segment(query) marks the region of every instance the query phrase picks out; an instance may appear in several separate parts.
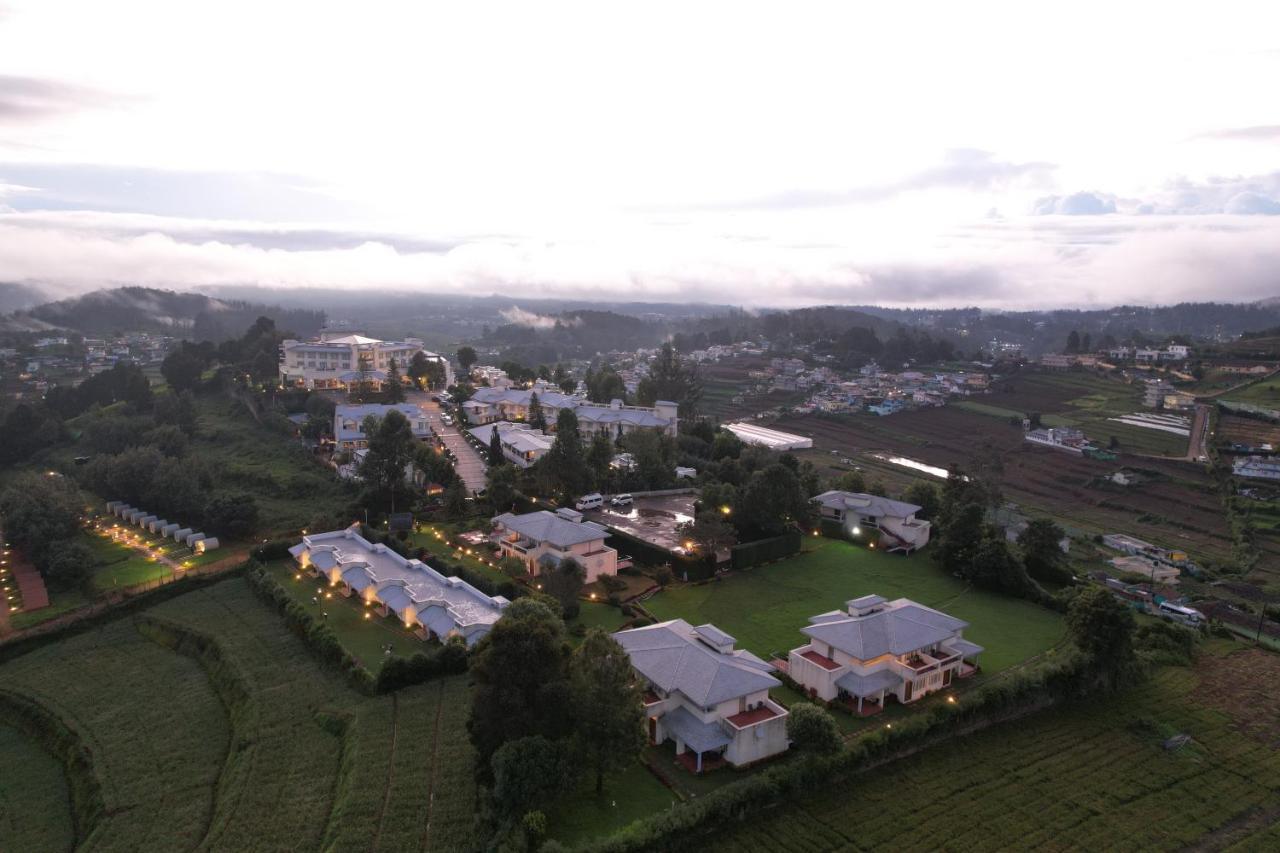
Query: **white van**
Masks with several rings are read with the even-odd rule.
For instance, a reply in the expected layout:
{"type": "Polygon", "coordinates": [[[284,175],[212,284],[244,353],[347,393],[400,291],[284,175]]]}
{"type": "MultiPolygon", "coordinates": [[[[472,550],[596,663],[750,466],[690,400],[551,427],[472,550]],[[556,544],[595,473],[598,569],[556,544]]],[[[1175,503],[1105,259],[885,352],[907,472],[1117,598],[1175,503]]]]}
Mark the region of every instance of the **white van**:
{"type": "Polygon", "coordinates": [[[580,497],[575,504],[575,509],[581,511],[597,509],[603,506],[604,500],[603,496],[599,493],[593,493],[580,497]]]}
{"type": "Polygon", "coordinates": [[[610,502],[613,507],[622,507],[631,505],[633,502],[632,494],[626,493],[614,496],[610,502]]]}

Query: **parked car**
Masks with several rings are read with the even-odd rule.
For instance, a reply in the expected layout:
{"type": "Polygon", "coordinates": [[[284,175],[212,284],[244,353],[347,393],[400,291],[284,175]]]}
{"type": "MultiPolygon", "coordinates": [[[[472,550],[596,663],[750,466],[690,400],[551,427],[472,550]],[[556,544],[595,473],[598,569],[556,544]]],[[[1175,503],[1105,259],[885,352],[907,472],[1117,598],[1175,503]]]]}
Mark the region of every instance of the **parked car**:
{"type": "Polygon", "coordinates": [[[632,494],[625,493],[614,496],[609,503],[614,507],[622,507],[631,505],[633,502],[632,494]]]}
{"type": "Polygon", "coordinates": [[[600,508],[603,504],[604,500],[602,495],[597,492],[582,496],[575,502],[575,509],[581,511],[600,508]]]}

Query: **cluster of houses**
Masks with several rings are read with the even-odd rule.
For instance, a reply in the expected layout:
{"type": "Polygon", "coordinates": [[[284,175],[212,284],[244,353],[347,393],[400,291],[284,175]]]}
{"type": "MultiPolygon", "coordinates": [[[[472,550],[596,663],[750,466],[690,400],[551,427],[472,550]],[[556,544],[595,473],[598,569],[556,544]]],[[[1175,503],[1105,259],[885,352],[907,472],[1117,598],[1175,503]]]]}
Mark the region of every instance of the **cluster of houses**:
{"type": "Polygon", "coordinates": [[[1111,559],[1110,564],[1119,571],[1142,576],[1154,584],[1176,584],[1183,573],[1198,575],[1199,569],[1184,551],[1160,547],[1127,534],[1113,533],[1102,536],[1102,544],[1124,555],[1111,559]]]}
{"type": "Polygon", "coordinates": [[[945,405],[950,397],[987,393],[991,379],[985,372],[949,372],[906,370],[897,372],[885,371],[873,362],[862,367],[854,377],[844,377],[824,364],[810,368],[803,360],[794,358],[772,360],[768,368],[750,372],[751,377],[761,383],[761,390],[811,391],[810,398],[790,408],[797,413],[817,412],[842,413],[865,411],[880,416],[907,410],[945,405]]]}
{"type": "Polygon", "coordinates": [[[18,398],[42,396],[53,384],[77,383],[86,377],[107,371],[119,363],[130,363],[142,366],[158,365],[176,345],[176,340],[169,336],[138,332],[123,334],[110,339],[86,338],[78,344],[63,336],[44,337],[33,342],[30,349],[19,350],[11,347],[0,349],[0,363],[13,396],[18,398]]]}
{"type": "Polygon", "coordinates": [[[530,388],[500,387],[484,387],[476,389],[462,407],[468,422],[474,425],[483,425],[501,422],[524,422],[529,419],[535,396],[549,430],[553,430],[559,412],[564,409],[572,410],[577,417],[581,432],[587,437],[599,432],[615,437],[641,430],[654,430],[670,436],[676,435],[678,424],[678,405],[669,401],[656,401],[653,407],[625,405],[617,398],[607,404],[591,402],[577,394],[567,394],[549,383],[539,382],[530,388]]]}

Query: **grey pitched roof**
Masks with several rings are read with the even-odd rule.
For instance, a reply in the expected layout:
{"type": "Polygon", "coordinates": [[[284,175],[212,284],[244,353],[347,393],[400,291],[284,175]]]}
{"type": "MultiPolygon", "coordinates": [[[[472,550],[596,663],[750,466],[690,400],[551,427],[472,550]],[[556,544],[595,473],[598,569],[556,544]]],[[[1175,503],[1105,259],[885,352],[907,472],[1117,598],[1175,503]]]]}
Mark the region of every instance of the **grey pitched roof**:
{"type": "Polygon", "coordinates": [[[984,647],[963,638],[949,640],[948,645],[964,657],[969,657],[980,653],[984,651],[984,647]]]}
{"type": "Polygon", "coordinates": [[[593,522],[578,522],[570,521],[548,511],[541,510],[520,515],[505,513],[494,518],[493,522],[502,526],[538,543],[547,542],[559,548],[567,548],[573,545],[605,539],[609,534],[607,529],[593,522]]]}
{"type": "Polygon", "coordinates": [[[668,733],[675,736],[689,747],[698,752],[705,752],[727,746],[732,741],[717,723],[701,721],[684,707],[678,707],[662,716],[662,722],[668,733]]]}
{"type": "Polygon", "coordinates": [[[883,690],[892,690],[902,683],[903,677],[886,668],[874,671],[865,675],[852,672],[847,672],[837,679],[835,683],[837,687],[857,697],[865,697],[877,694],[883,690]]]}
{"type": "Polygon", "coordinates": [[[811,499],[825,507],[856,512],[865,517],[908,517],[919,511],[921,507],[904,502],[869,494],[833,490],[821,494],[811,499]]]}
{"type": "Polygon", "coordinates": [[[731,645],[737,641],[734,637],[719,629],[710,623],[706,623],[695,628],[694,632],[698,635],[717,645],[731,645]]]}
{"type": "Polygon", "coordinates": [[[848,607],[859,609],[870,607],[886,603],[887,600],[882,596],[875,594],[870,594],[845,602],[848,607]]]}
{"type": "Polygon", "coordinates": [[[755,692],[780,686],[781,682],[770,674],[774,670],[771,665],[745,650],[719,653],[700,641],[694,628],[683,620],[678,619],[654,625],[618,632],[612,635],[629,655],[633,668],[657,687],[667,692],[680,692],[698,707],[707,707],[755,692]]]}
{"type": "Polygon", "coordinates": [[[801,629],[807,636],[828,644],[859,660],[869,660],[884,654],[905,654],[947,639],[966,627],[968,623],[906,599],[899,599],[889,603],[887,608],[866,616],[824,620],[807,626],[801,629]]]}

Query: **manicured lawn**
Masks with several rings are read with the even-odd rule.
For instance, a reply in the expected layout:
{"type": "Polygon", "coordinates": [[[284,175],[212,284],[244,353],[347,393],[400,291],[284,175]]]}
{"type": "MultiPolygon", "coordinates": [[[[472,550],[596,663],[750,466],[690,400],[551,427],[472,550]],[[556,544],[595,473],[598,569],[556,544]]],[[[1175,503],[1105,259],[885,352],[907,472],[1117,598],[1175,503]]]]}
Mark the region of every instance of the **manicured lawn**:
{"type": "Polygon", "coordinates": [[[641,763],[637,762],[629,768],[606,779],[603,793],[597,794],[594,789],[594,779],[587,779],[584,772],[583,788],[576,794],[563,798],[549,815],[550,837],[570,846],[589,840],[603,837],[639,819],[648,817],[679,802],[677,795],[666,787],[641,763]]]}
{"type": "Polygon", "coordinates": [[[431,524],[424,524],[421,531],[410,534],[410,542],[416,547],[422,547],[451,564],[460,564],[482,576],[499,583],[511,580],[495,566],[483,561],[495,562],[487,545],[473,546],[464,544],[462,551],[445,543],[462,544],[457,538],[458,533],[476,529],[488,529],[481,525],[461,525],[465,530],[458,530],[459,525],[431,524]],[[443,535],[445,539],[438,538],[437,533],[443,535]],[[467,554],[466,549],[472,550],[472,554],[467,554]]]}
{"type": "Polygon", "coordinates": [[[601,603],[582,602],[579,615],[570,625],[577,623],[586,626],[587,628],[598,627],[608,632],[619,630],[628,619],[618,608],[601,603]]]}
{"type": "Polygon", "coordinates": [[[803,644],[801,630],[813,615],[842,608],[846,600],[873,593],[892,599],[904,596],[970,622],[964,635],[988,649],[978,659],[986,673],[997,672],[1052,647],[1064,634],[1059,615],[1027,602],[973,589],[938,568],[926,552],[907,557],[884,555],[843,541],[826,539],[806,540],[806,552],[793,558],[731,575],[715,583],[671,587],[650,599],[645,606],[659,619],[683,618],[694,625],[709,622],[737,637],[738,645],[766,658],[803,644]]]}
{"type": "Polygon", "coordinates": [[[372,672],[377,673],[387,656],[383,648],[390,643],[393,655],[405,657],[431,647],[402,628],[394,616],[380,617],[374,607],[364,607],[357,598],[348,599],[333,591],[322,580],[303,574],[299,579],[292,563],[288,561],[275,561],[266,565],[298,603],[311,613],[322,618],[324,613],[328,613],[327,622],[345,648],[372,672]]]}

